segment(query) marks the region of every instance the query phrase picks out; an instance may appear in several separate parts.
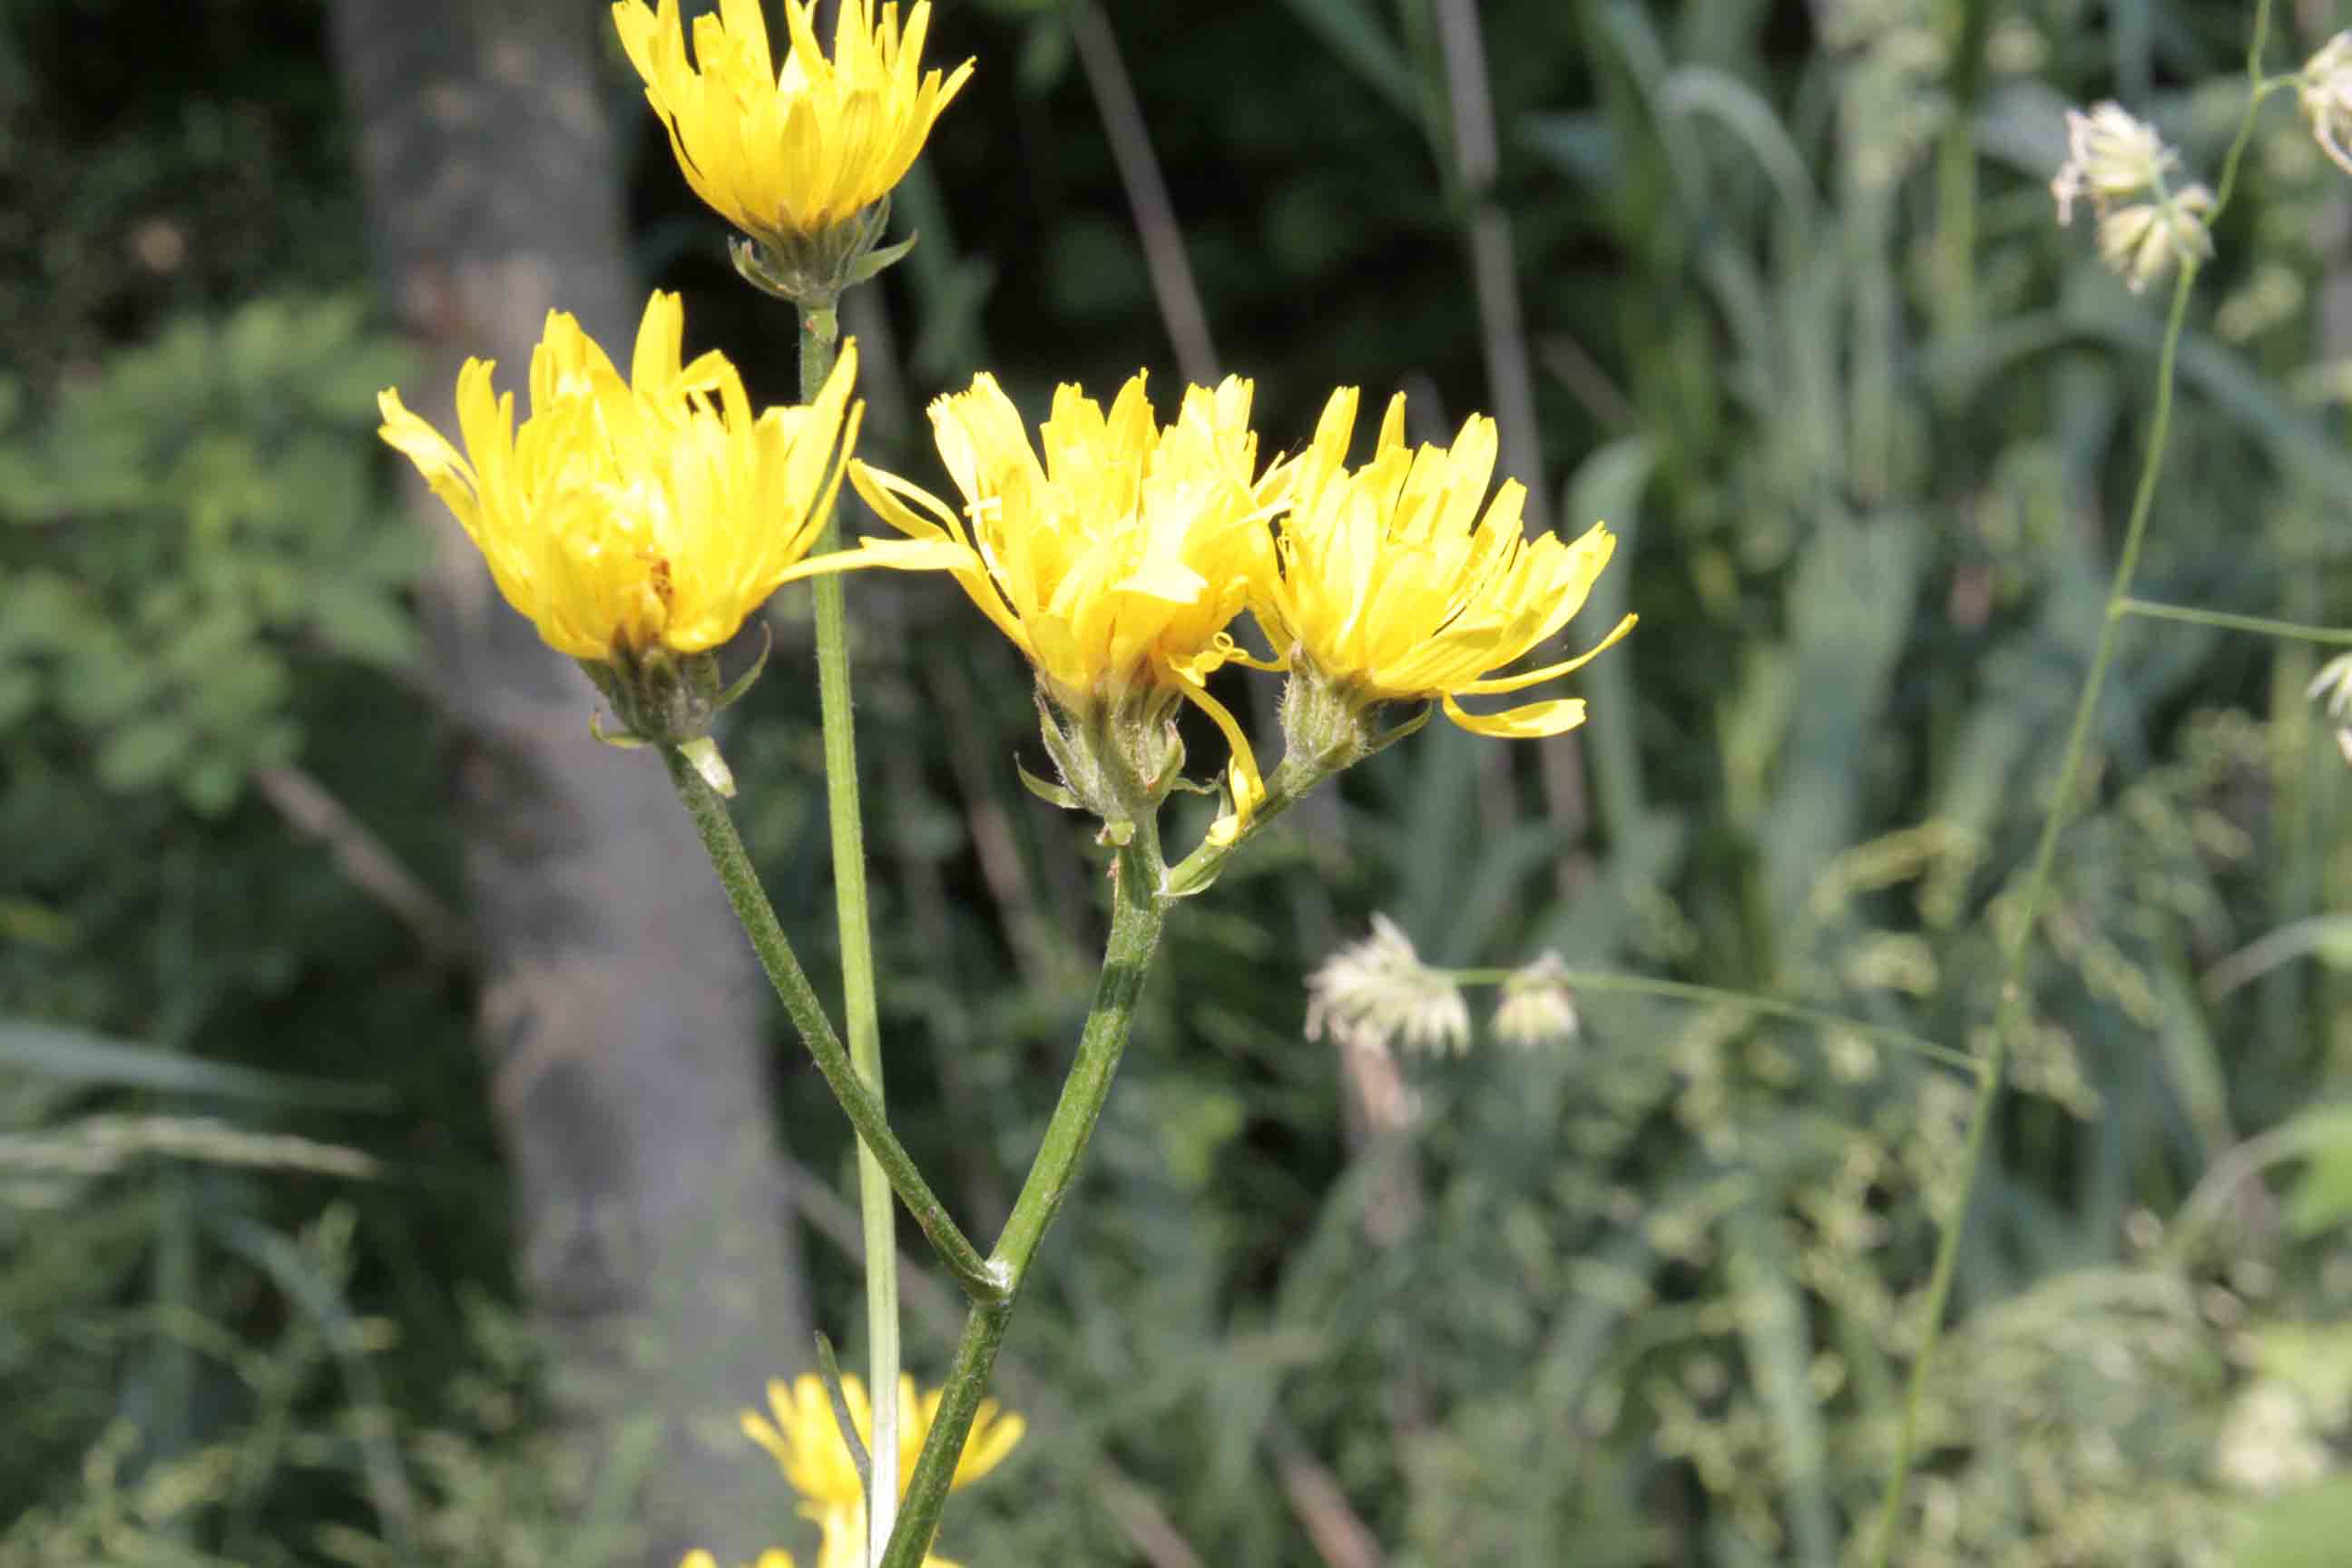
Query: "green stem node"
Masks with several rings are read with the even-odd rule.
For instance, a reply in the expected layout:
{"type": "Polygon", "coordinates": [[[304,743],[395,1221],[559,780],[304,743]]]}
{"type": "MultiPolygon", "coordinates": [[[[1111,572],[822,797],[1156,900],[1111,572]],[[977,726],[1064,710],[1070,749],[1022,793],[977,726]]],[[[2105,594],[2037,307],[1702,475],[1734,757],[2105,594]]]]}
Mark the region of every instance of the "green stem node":
{"type": "Polygon", "coordinates": [[[909,1484],[882,1568],[919,1568],[930,1545],[1014,1303],[1045,1235],[1072,1188],[1085,1151],[1102,1112],[1160,935],[1169,898],[1160,891],[1161,864],[1155,819],[1147,815],[1136,821],[1134,836],[1116,852],[1111,923],[1102,970],[1076,1054],[1032,1165],[990,1262],[1007,1284],[1001,1300],[974,1301],[940,1405],[909,1484]]]}
{"type": "Polygon", "coordinates": [[[788,1016],[858,1134],[933,1247],[970,1298],[995,1303],[1010,1297],[1010,1284],[962,1234],[889,1127],[879,1102],[866,1090],[788,942],[722,801],[675,746],[661,749],[678,794],[710,857],[725,893],[788,1016]]]}

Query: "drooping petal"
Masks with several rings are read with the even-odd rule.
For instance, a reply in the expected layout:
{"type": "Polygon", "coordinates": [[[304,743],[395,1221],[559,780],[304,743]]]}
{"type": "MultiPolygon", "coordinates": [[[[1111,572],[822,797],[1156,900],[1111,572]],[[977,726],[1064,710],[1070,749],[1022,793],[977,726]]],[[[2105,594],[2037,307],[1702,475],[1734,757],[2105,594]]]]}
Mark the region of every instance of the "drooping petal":
{"type": "Polygon", "coordinates": [[[1467,681],[1454,689],[1460,694],[1496,695],[1514,692],[1570,673],[1582,667],[1628,635],[1638,622],[1638,616],[1629,613],[1596,645],[1581,654],[1531,671],[1508,676],[1467,681]]]}
{"type": "Polygon", "coordinates": [[[911,542],[938,548],[936,556],[955,577],[977,607],[1025,655],[1035,659],[1030,636],[1015,608],[1008,603],[980,553],[967,540],[961,522],[942,502],[908,481],[858,461],[850,466],[853,482],[863,498],[883,520],[909,535],[911,542]],[[906,504],[909,500],[931,516],[926,517],[906,504]]]}
{"type": "Polygon", "coordinates": [[[382,438],[410,459],[436,495],[472,530],[477,499],[473,472],[463,458],[432,426],[402,405],[396,389],[387,389],[379,394],[379,407],[383,422],[379,433],[382,438]]]}
{"type": "Polygon", "coordinates": [[[1463,710],[1450,692],[1442,698],[1443,710],[1449,720],[1464,730],[1478,734],[1508,739],[1531,739],[1559,734],[1584,723],[1587,703],[1581,699],[1549,699],[1492,715],[1473,714],[1463,710]]]}
{"type": "Polygon", "coordinates": [[[1233,798],[1235,830],[1246,826],[1266,795],[1262,776],[1247,737],[1232,712],[1207,692],[1205,685],[1189,671],[1171,667],[1170,675],[1187,699],[1202,710],[1214,722],[1230,747],[1229,781],[1233,798]]]}

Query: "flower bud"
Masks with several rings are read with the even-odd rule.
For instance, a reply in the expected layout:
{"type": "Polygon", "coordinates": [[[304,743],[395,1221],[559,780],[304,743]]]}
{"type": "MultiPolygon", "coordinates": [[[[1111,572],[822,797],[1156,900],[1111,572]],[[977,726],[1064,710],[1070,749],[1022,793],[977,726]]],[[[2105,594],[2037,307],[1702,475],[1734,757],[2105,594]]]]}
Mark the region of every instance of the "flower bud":
{"type": "Polygon", "coordinates": [[[735,794],[733,778],[709,733],[717,714],[746,691],[764,666],[766,655],[731,688],[722,688],[715,652],[680,653],[657,645],[639,651],[620,644],[607,659],[580,659],[578,664],[610,705],[621,729],[615,733],[596,730],[599,738],[624,748],[647,744],[677,748],[719,795],[730,797],[735,794]]]}
{"type": "Polygon", "coordinates": [[[1290,672],[1281,700],[1280,714],[1285,738],[1284,768],[1287,791],[1296,795],[1318,781],[1366,759],[1425,725],[1436,709],[1430,701],[1414,704],[1367,695],[1354,683],[1325,673],[1302,649],[1294,649],[1286,662],[1290,672]]]}
{"type": "Polygon", "coordinates": [[[1307,1039],[1320,1039],[1327,1029],[1338,1042],[1355,1049],[1384,1051],[1396,1042],[1424,1052],[1459,1054],[1469,1045],[1470,1023],[1465,998],[1450,973],[1423,965],[1404,932],[1384,915],[1375,915],[1370,937],[1334,952],[1308,980],[1309,1004],[1305,1030],[1307,1039]]]}
{"type": "Polygon", "coordinates": [[[2129,114],[2119,104],[2105,100],[2087,113],[2070,109],[2066,112],[2069,154],[2051,184],[2062,227],[2071,222],[2074,201],[2086,196],[2102,214],[2111,205],[2159,188],[2164,174],[2177,163],[2177,155],[2165,147],[2153,127],[2129,114]]]}
{"type": "Polygon", "coordinates": [[[887,195],[848,219],[811,233],[776,232],[752,237],[738,237],[730,240],[730,255],[739,274],[764,292],[799,304],[825,309],[849,287],[867,281],[905,255],[914,245],[914,237],[877,250],[877,244],[887,229],[890,203],[887,195]]]}
{"type": "Polygon", "coordinates": [[[2097,244],[2103,261],[2137,293],[2177,265],[2203,262],[2212,251],[2208,224],[2215,200],[2204,184],[2192,184],[2176,193],[2168,188],[2165,177],[2179,162],[2151,127],[2112,102],[2102,102],[2087,113],[2067,110],[2069,154],[2051,184],[2061,226],[2070,225],[2075,200],[2087,198],[2097,216],[2097,244]]]}
{"type": "Polygon", "coordinates": [[[1496,1037],[1503,1043],[1523,1048],[1564,1043],[1577,1036],[1580,1026],[1572,991],[1565,982],[1566,962],[1557,951],[1548,951],[1531,963],[1514,973],[1503,984],[1501,999],[1492,1020],[1496,1037]]]}
{"type": "Polygon", "coordinates": [[[2210,191],[2197,184],[2167,200],[2113,208],[2099,218],[2097,239],[2103,260],[2137,293],[2185,258],[2191,258],[2201,263],[2213,252],[2205,222],[2213,204],[2210,191]]]}
{"type": "Polygon", "coordinates": [[[1137,822],[1151,816],[1181,780],[1184,752],[1174,720],[1182,700],[1177,693],[1150,687],[1130,687],[1115,699],[1070,704],[1055,698],[1048,681],[1040,678],[1036,693],[1043,742],[1063,781],[1059,791],[1031,782],[1032,790],[1057,805],[1087,812],[1103,821],[1105,842],[1127,844],[1137,822]]]}
{"type": "Polygon", "coordinates": [[[2347,151],[2347,142],[2352,142],[2352,30],[2336,34],[2308,61],[2298,78],[2298,100],[2302,112],[2309,120],[2315,139],[2328,157],[2348,173],[2352,173],[2352,151],[2347,151]]]}

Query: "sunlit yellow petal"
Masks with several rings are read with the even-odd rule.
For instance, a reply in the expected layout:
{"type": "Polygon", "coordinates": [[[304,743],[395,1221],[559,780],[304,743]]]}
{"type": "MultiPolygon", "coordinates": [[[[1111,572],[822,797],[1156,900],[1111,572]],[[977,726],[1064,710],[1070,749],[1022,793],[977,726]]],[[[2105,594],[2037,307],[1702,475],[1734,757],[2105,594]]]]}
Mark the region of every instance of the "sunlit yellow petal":
{"type": "Polygon", "coordinates": [[[801,1510],[819,1526],[821,1542],[816,1568],[861,1568],[866,1560],[864,1552],[866,1531],[863,1503],[801,1510]]]}
{"type": "Polygon", "coordinates": [[[1249,742],[1232,712],[1208,694],[1203,684],[1188,672],[1171,666],[1169,672],[1186,696],[1214,721],[1230,748],[1229,782],[1233,799],[1234,832],[1246,826],[1266,793],[1249,742]]]}
{"type": "Polygon", "coordinates": [[[1594,647],[1581,654],[1537,669],[1506,677],[1486,679],[1464,683],[1454,689],[1463,694],[1496,695],[1510,693],[1573,672],[1623,638],[1637,624],[1638,616],[1629,613],[1594,647]]]}
{"type": "Polygon", "coordinates": [[[1241,810],[1249,811],[1264,788],[1238,723],[1206,694],[1202,679],[1235,651],[1226,631],[1272,554],[1272,539],[1249,420],[1251,384],[1239,378],[1186,391],[1173,423],[1158,423],[1140,374],[1124,384],[1108,410],[1076,385],[1061,386],[1034,439],[994,378],[982,374],[966,391],[938,399],[929,411],[942,463],[964,500],[963,517],[907,482],[858,464],[853,479],[879,515],[910,537],[969,542],[971,564],[956,574],[975,603],[1030,659],[1058,703],[1074,711],[1160,691],[1192,701],[1213,720],[1233,746],[1241,810]]]}
{"type": "Polygon", "coordinates": [[[1020,1415],[1002,1411],[994,1400],[985,1400],[981,1406],[954,1477],[954,1486],[961,1487],[985,1476],[1004,1460],[1025,1435],[1025,1421],[1020,1415]]]}
{"type": "Polygon", "coordinates": [[[841,0],[831,53],[822,47],[814,26],[813,0],[782,0],[786,28],[781,66],[772,53],[761,0],[723,0],[718,13],[696,18],[690,59],[677,0],[649,10],[642,0],[623,0],[613,7],[616,31],[691,186],[736,227],[774,245],[814,237],[857,216],[903,179],[940,114],[971,74],[969,60],[948,75],[920,67],[930,16],[928,0],[916,4],[901,31],[895,5],[841,0]]]}
{"type": "Polygon", "coordinates": [[[1557,699],[1532,703],[1493,715],[1472,714],[1462,709],[1450,692],[1442,698],[1443,710],[1450,721],[1470,732],[1507,739],[1533,739],[1558,734],[1580,726],[1586,718],[1586,702],[1580,699],[1557,699]]]}
{"type": "Polygon", "coordinates": [[[818,569],[803,564],[835,498],[863,410],[850,400],[856,371],[855,344],[848,344],[814,405],[754,412],[733,366],[713,353],[682,365],[683,316],[676,295],[655,294],[645,311],[626,382],[571,316],[551,311],[530,366],[531,407],[518,426],[511,395],[495,392],[491,363],[470,360],[460,374],[456,403],[465,455],[386,391],[381,437],[415,464],[480,549],[501,593],[552,647],[578,658],[606,660],[659,647],[682,654],[721,645],[780,584],[815,570],[940,567],[957,558],[946,549],[856,551],[818,569]]]}
{"type": "Polygon", "coordinates": [[[808,557],[782,574],[782,582],[875,565],[903,570],[953,570],[966,565],[971,558],[969,548],[943,540],[887,540],[868,537],[850,548],[820,556],[808,557]]]}
{"type": "MultiPolygon", "coordinates": [[[[790,1383],[774,1379],[767,1386],[768,1410],[742,1412],[741,1428],[777,1460],[785,1479],[802,1498],[795,1512],[817,1527],[821,1542],[815,1568],[861,1568],[866,1542],[866,1502],[825,1384],[813,1374],[803,1374],[790,1383]]],[[[993,1399],[983,1399],[977,1410],[950,1483],[958,1489],[995,1468],[1022,1439],[1026,1425],[1019,1415],[1003,1412],[993,1399]]],[[[940,1406],[943,1390],[919,1395],[912,1377],[902,1376],[898,1392],[902,1490],[908,1480],[940,1406]]],[[[872,1433],[872,1408],[865,1384],[854,1375],[844,1375],[839,1393],[862,1441],[872,1433]]],[[[793,1568],[790,1553],[772,1548],[749,1568],[793,1568]]],[[[679,1568],[719,1568],[708,1552],[691,1552],[679,1568]]],[[[923,1568],[955,1568],[947,1559],[927,1554],[923,1568]]]]}
{"type": "MultiPolygon", "coordinates": [[[[762,1552],[753,1564],[747,1564],[745,1568],[795,1568],[794,1559],[789,1552],[774,1547],[762,1552]]],[[[688,1553],[679,1564],[679,1568],[719,1568],[716,1559],[707,1551],[698,1549],[688,1553]]]]}
{"type": "Polygon", "coordinates": [[[975,604],[1026,655],[1035,659],[1028,633],[999,588],[981,553],[968,542],[961,521],[940,500],[899,478],[860,462],[851,463],[851,477],[856,489],[878,516],[919,542],[945,546],[946,569],[951,572],[975,604]],[[910,500],[929,517],[906,504],[910,500]]]}
{"type": "Polygon", "coordinates": [[[1487,492],[1500,452],[1495,422],[1477,415],[1465,419],[1452,446],[1407,448],[1402,395],[1389,401],[1370,459],[1353,468],[1344,463],[1359,398],[1345,387],[1329,398],[1309,447],[1291,465],[1281,494],[1286,507],[1272,554],[1253,583],[1250,606],[1282,662],[1332,684],[1356,707],[1442,700],[1450,719],[1482,734],[1525,737],[1556,733],[1582,721],[1582,703],[1559,698],[1495,715],[1468,714],[1454,700],[1460,695],[1512,692],[1568,675],[1626,634],[1631,616],[1587,653],[1515,674],[1502,674],[1555,634],[1577,613],[1613,549],[1613,538],[1601,526],[1573,542],[1523,533],[1524,489],[1507,479],[1487,492]]]}

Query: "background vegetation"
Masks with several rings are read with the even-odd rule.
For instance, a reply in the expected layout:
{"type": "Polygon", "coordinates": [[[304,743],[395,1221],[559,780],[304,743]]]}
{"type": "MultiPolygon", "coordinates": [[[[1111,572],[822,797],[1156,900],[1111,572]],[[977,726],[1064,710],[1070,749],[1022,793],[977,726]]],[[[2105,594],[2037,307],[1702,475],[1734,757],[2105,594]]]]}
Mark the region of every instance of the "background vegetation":
{"type": "MultiPolygon", "coordinates": [[[[1998,939],[2038,827],[2145,437],[2158,320],[2051,219],[2062,106],[2113,95],[2154,119],[2209,180],[2242,104],[2245,9],[2188,0],[1638,5],[1621,0],[1318,0],[1159,6],[941,0],[933,53],[982,65],[898,206],[923,240],[861,319],[876,459],[929,475],[919,404],[985,366],[1033,405],[1058,380],[1247,373],[1270,441],[1297,443],[1332,384],[1407,388],[1432,438],[1491,408],[1550,521],[1625,536],[1591,625],[1636,606],[1643,629],[1584,676],[1591,727],[1543,745],[1482,745],[1433,725],[1181,912],[1086,1181],[1009,1342],[1003,1386],[1034,1434],[1004,1473],[950,1513],[949,1549],[967,1563],[1841,1564],[1865,1559],[1970,1090],[1965,1078],[1848,1033],[1591,990],[1571,1046],[1395,1066],[1303,1039],[1304,975],[1385,910],[1439,963],[1574,963],[1773,994],[1978,1050],[1993,1025],[1998,939]],[[1203,310],[1193,326],[1129,141],[1142,132],[1203,310]],[[1462,70],[1463,19],[1484,34],[1484,80],[1462,70]]],[[[373,435],[373,394],[411,366],[368,289],[352,134],[319,9],[288,0],[0,5],[0,1565],[646,1562],[632,1482],[662,1435],[625,1421],[570,1441],[514,1263],[439,721],[410,593],[425,557],[373,435]]],[[[2232,633],[2137,624],[2097,717],[2095,795],[2066,838],[2032,952],[2031,1008],[1969,1222],[1900,1563],[2324,1563],[2352,1508],[2352,998],[2346,765],[2304,695],[2320,655],[2232,633]]],[[[859,584],[854,593],[894,1114],[912,1148],[984,1233],[1027,1160],[1086,998],[1097,889],[1084,829],[1021,793],[1008,761],[1039,762],[1017,657],[934,584],[859,584]]],[[[2351,190],[2282,102],[2265,115],[2192,317],[2173,447],[2141,581],[2147,597],[2340,626],[2351,609],[2351,190]]],[[[783,596],[778,659],[730,741],[748,835],[815,971],[831,943],[804,599],[783,596]]],[[[685,289],[695,337],[730,350],[770,398],[792,385],[788,321],[740,284],[615,61],[638,280],[685,289]]],[[[839,1337],[857,1310],[846,1127],[780,1027],[776,1111],[801,1162],[808,1295],[839,1337]]],[[[953,1319],[910,1280],[910,1353],[936,1373],[953,1319]]],[[[2347,20],[2316,3],[2282,18],[2285,69],[2347,20]]]]}

